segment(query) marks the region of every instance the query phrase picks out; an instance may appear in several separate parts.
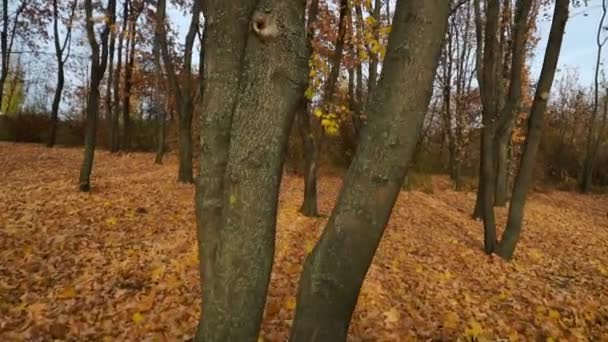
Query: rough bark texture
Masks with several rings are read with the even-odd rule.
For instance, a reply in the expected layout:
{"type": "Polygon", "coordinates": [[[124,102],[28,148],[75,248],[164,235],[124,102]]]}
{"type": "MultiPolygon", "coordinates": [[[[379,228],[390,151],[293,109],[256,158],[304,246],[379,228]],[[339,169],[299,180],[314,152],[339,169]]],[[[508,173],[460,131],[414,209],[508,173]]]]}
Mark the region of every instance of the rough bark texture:
{"type": "Polygon", "coordinates": [[[446,29],[450,2],[439,0],[418,0],[414,1],[398,1],[391,32],[382,76],[366,108],[370,118],[362,132],[354,159],[345,177],[337,204],[319,241],[305,262],[298,293],[296,314],[290,341],[345,341],[351,316],[356,304],[359,291],[403,182],[408,164],[416,145],[424,116],[428,106],[432,90],[432,83],[443,36],[446,29]]]}
{"type": "Polygon", "coordinates": [[[287,141],[294,114],[305,90],[308,66],[304,24],[304,2],[296,0],[226,1],[205,1],[204,10],[206,16],[203,108],[204,116],[201,134],[201,172],[197,189],[197,211],[203,294],[202,318],[196,337],[197,341],[256,341],[264,308],[273,258],[278,193],[287,141]]]}
{"type": "Polygon", "coordinates": [[[523,221],[524,209],[527,194],[532,184],[533,168],[541,138],[543,121],[560,54],[565,27],[568,17],[570,0],[556,0],[552,23],[542,68],[528,122],[528,130],[523,154],[521,158],[519,171],[516,177],[505,231],[497,248],[497,254],[508,260],[512,258],[520,235],[523,221]]]}
{"type": "Polygon", "coordinates": [[[84,4],[86,16],[86,29],[88,41],[91,48],[90,92],[88,96],[86,110],[86,117],[87,121],[85,134],[84,157],[79,178],[79,189],[84,192],[90,191],[90,176],[92,171],[96,139],[96,133],[99,99],[99,88],[104,75],[107,64],[108,56],[108,37],[110,29],[114,22],[116,4],[116,0],[109,0],[106,14],[110,19],[104,28],[100,36],[100,43],[96,41],[93,17],[93,9],[92,0],[85,0],[84,4]]]}

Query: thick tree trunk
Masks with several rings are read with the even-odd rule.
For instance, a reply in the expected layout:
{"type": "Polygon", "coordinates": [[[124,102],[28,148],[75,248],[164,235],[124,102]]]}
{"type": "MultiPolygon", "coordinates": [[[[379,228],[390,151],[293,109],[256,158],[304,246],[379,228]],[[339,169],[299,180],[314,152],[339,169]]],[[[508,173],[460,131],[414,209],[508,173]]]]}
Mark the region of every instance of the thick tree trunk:
{"type": "Polygon", "coordinates": [[[443,36],[446,30],[450,2],[439,0],[419,0],[414,1],[398,1],[395,14],[382,76],[366,108],[370,118],[366,127],[362,132],[354,159],[345,178],[338,202],[320,240],[306,260],[300,281],[295,318],[290,341],[344,341],[360,289],[404,180],[406,170],[415,148],[432,92],[432,83],[443,36]]]}
{"type": "Polygon", "coordinates": [[[305,91],[308,63],[305,41],[304,14],[304,2],[297,0],[270,0],[261,2],[257,11],[253,11],[258,1],[239,1],[237,7],[233,1],[208,1],[204,9],[207,20],[205,39],[204,102],[205,124],[202,128],[201,172],[197,195],[197,206],[203,278],[203,310],[196,341],[256,341],[261,324],[273,260],[278,194],[287,142],[294,115],[305,91]]]}
{"type": "Polygon", "coordinates": [[[532,184],[533,168],[541,138],[543,121],[561,49],[565,26],[568,19],[569,6],[570,0],[556,0],[552,24],[542,68],[528,122],[528,131],[519,170],[515,180],[514,188],[506,228],[496,252],[502,257],[508,260],[512,258],[520,235],[523,221],[524,210],[527,194],[532,184]]]}

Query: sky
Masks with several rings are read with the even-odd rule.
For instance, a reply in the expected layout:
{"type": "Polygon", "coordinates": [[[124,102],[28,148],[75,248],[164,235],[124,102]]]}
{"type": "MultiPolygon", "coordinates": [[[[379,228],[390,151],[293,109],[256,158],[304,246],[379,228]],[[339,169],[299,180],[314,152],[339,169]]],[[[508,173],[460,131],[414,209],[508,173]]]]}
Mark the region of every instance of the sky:
{"type": "MultiPolygon", "coordinates": [[[[601,7],[600,0],[590,0],[587,7],[571,8],[570,17],[567,23],[561,52],[558,65],[559,70],[556,79],[567,68],[576,68],[579,73],[579,81],[582,86],[591,86],[594,80],[595,62],[597,52],[596,39],[597,26],[600,20],[602,12],[601,7]]],[[[538,78],[542,64],[550,28],[551,21],[547,19],[543,19],[539,26],[539,32],[541,40],[537,47],[534,59],[532,61],[532,75],[538,78]]]]}

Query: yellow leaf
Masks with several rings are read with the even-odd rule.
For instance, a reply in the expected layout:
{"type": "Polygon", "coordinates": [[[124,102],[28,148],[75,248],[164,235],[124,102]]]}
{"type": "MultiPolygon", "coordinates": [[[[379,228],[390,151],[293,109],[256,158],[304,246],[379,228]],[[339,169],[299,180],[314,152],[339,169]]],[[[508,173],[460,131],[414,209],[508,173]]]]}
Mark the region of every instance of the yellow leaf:
{"type": "Polygon", "coordinates": [[[290,310],[294,310],[296,306],[296,298],[292,296],[288,298],[287,299],[285,303],[285,307],[290,310]]]}
{"type": "Polygon", "coordinates": [[[109,226],[113,226],[117,224],[117,218],[115,217],[111,217],[105,220],[106,224],[111,225],[109,226]]]}
{"type": "Polygon", "coordinates": [[[305,245],[305,247],[307,254],[311,253],[311,251],[312,251],[314,247],[314,243],[311,241],[307,241],[305,245]]]}
{"type": "Polygon", "coordinates": [[[306,90],[305,95],[305,97],[309,100],[311,100],[313,98],[314,94],[314,90],[310,87],[306,90]]]}
{"type": "Polygon", "coordinates": [[[384,318],[385,323],[395,323],[399,321],[400,319],[400,314],[395,308],[391,308],[391,309],[385,312],[384,311],[385,320],[384,318]]]}
{"type": "Polygon", "coordinates": [[[476,338],[480,336],[483,332],[483,328],[482,327],[477,321],[473,320],[469,322],[469,326],[465,331],[465,335],[468,337],[476,338]]]}
{"type": "Polygon", "coordinates": [[[153,268],[150,274],[153,281],[158,281],[163,276],[165,272],[165,268],[163,265],[159,265],[159,266],[153,268]]]}
{"type": "Polygon", "coordinates": [[[549,317],[550,319],[559,320],[560,318],[560,313],[556,310],[553,309],[549,310],[549,317]]]}
{"type": "Polygon", "coordinates": [[[234,205],[235,204],[237,200],[235,196],[232,193],[229,198],[229,201],[230,205],[234,205]]]}
{"type": "Polygon", "coordinates": [[[142,314],[139,312],[137,312],[132,315],[132,319],[134,323],[139,324],[142,322],[143,322],[144,318],[142,314]]]}
{"type": "Polygon", "coordinates": [[[323,115],[323,113],[321,109],[317,108],[313,111],[313,114],[318,118],[322,117],[323,115]]]}
{"type": "Polygon", "coordinates": [[[68,287],[63,289],[58,293],[57,297],[60,299],[70,299],[76,297],[76,290],[72,287],[68,287]]]}
{"type": "Polygon", "coordinates": [[[423,271],[423,267],[419,265],[417,267],[416,265],[415,272],[418,273],[422,273],[423,271]]]}

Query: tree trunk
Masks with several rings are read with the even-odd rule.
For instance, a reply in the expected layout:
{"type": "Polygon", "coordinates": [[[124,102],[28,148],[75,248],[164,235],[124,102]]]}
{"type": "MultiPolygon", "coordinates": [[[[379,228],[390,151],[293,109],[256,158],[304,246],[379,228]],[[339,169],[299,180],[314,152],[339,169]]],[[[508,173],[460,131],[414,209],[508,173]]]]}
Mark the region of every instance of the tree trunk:
{"type": "MultiPolygon", "coordinates": [[[[374,53],[370,51],[369,56],[370,59],[368,67],[368,100],[371,95],[374,88],[377,82],[378,68],[379,61],[379,57],[378,53],[374,53]]],[[[379,28],[380,24],[381,4],[382,6],[381,0],[375,0],[374,5],[372,16],[374,20],[373,37],[375,40],[379,40],[379,28]]]]}
{"type": "Polygon", "coordinates": [[[306,104],[303,104],[297,113],[298,125],[303,143],[304,155],[305,160],[304,161],[304,196],[300,211],[304,216],[311,217],[319,216],[317,205],[317,164],[318,152],[311,126],[309,111],[306,104]]]}
{"type": "Polygon", "coordinates": [[[114,76],[114,58],[116,38],[116,31],[113,29],[110,35],[109,52],[108,70],[107,71],[108,75],[106,85],[105,103],[106,111],[106,119],[109,124],[110,130],[109,140],[110,144],[110,151],[112,147],[112,126],[113,104],[112,90],[114,82],[113,78],[114,76]]]}
{"type": "Polygon", "coordinates": [[[508,189],[509,169],[509,151],[510,147],[512,130],[510,128],[505,134],[501,134],[497,137],[495,149],[496,163],[495,188],[494,195],[494,206],[503,207],[507,204],[509,193],[508,189]]]}
{"type": "Polygon", "coordinates": [[[591,119],[588,127],[586,148],[584,162],[579,187],[581,193],[588,193],[591,189],[597,151],[594,147],[599,140],[598,131],[596,128],[597,124],[596,123],[599,110],[599,77],[601,62],[602,49],[606,42],[606,38],[602,38],[601,33],[605,28],[604,23],[607,13],[606,0],[602,0],[602,15],[597,29],[596,40],[597,49],[595,65],[594,84],[594,95],[593,108],[591,114],[591,119]]]}
{"type": "Polygon", "coordinates": [[[114,103],[112,107],[111,126],[110,136],[111,144],[110,152],[115,153],[120,150],[120,130],[119,121],[120,99],[120,83],[122,67],[122,54],[125,34],[127,31],[127,27],[129,12],[129,0],[125,0],[123,10],[122,21],[122,29],[119,36],[116,67],[114,77],[114,90],[113,88],[114,103]]]}
{"type": "Polygon", "coordinates": [[[552,23],[542,68],[528,122],[528,131],[519,170],[515,180],[514,188],[505,231],[497,248],[497,254],[508,260],[512,258],[520,235],[523,221],[524,210],[527,194],[531,186],[535,159],[541,139],[544,117],[559,58],[566,23],[568,19],[569,6],[570,0],[556,0],[552,23]]]}
{"type": "Polygon", "coordinates": [[[59,19],[58,0],[53,0],[53,33],[55,52],[58,68],[57,83],[53,100],[52,105],[50,128],[49,137],[47,143],[47,147],[53,147],[56,140],[56,134],[58,122],[58,114],[61,97],[64,85],[64,65],[70,53],[71,35],[72,23],[77,2],[75,0],[72,4],[69,19],[67,26],[67,30],[63,45],[60,42],[58,25],[59,19]],[[67,46],[68,50],[65,60],[63,54],[67,46]]]}
{"type": "Polygon", "coordinates": [[[84,157],[79,178],[79,190],[87,193],[90,189],[90,176],[92,171],[96,139],[97,118],[99,106],[99,88],[104,75],[107,64],[108,56],[108,36],[111,28],[114,23],[114,17],[116,4],[116,0],[109,0],[106,13],[110,19],[105,26],[100,36],[101,48],[96,39],[95,29],[93,19],[93,7],[92,0],[85,0],[84,4],[86,16],[86,28],[87,36],[92,52],[91,56],[90,87],[89,95],[87,100],[86,117],[87,123],[85,135],[84,157]]]}
{"type": "Polygon", "coordinates": [[[136,23],[138,15],[132,5],[130,10],[129,27],[128,31],[126,60],[124,85],[122,110],[123,122],[123,141],[122,146],[123,150],[127,151],[131,149],[131,144],[132,126],[130,114],[131,107],[130,105],[132,82],[132,77],[135,57],[136,37],[136,23]]]}
{"type": "Polygon", "coordinates": [[[64,68],[63,63],[59,60],[58,67],[58,75],[57,83],[53,100],[52,104],[51,115],[50,129],[47,147],[54,147],[56,139],[56,134],[58,122],[58,114],[61,97],[64,85],[64,68]]]}
{"type": "MultiPolygon", "coordinates": [[[[310,101],[305,97],[303,103],[298,110],[297,117],[299,125],[298,126],[301,136],[304,155],[304,192],[303,201],[300,208],[300,213],[308,217],[315,217],[319,215],[317,204],[317,168],[318,148],[316,141],[315,134],[312,129],[310,111],[310,101]]],[[[306,38],[307,50],[309,53],[308,58],[310,61],[313,51],[314,28],[317,18],[319,7],[319,0],[312,0],[308,10],[308,18],[306,24],[306,38]]]]}
{"type": "Polygon", "coordinates": [[[204,9],[207,20],[205,34],[204,109],[206,125],[202,125],[201,173],[197,190],[197,207],[202,266],[203,301],[202,316],[196,339],[200,341],[256,341],[262,320],[274,254],[277,203],[287,142],[294,115],[305,89],[308,68],[304,24],[304,1],[271,0],[262,2],[258,11],[253,11],[258,1],[238,1],[239,6],[224,0],[207,3],[204,9]],[[275,18],[282,19],[279,27],[275,18]]]}
{"type": "Polygon", "coordinates": [[[158,42],[156,39],[153,43],[153,52],[155,72],[155,97],[154,102],[155,114],[157,115],[158,125],[158,134],[157,151],[155,159],[155,164],[162,164],[162,162],[165,150],[166,130],[166,107],[160,98],[165,99],[165,97],[161,95],[161,86],[163,82],[162,78],[163,78],[162,66],[160,54],[160,47],[158,42]]]}
{"type": "Polygon", "coordinates": [[[190,96],[184,96],[180,105],[179,128],[179,158],[178,181],[184,183],[193,183],[193,164],[192,137],[192,133],[191,129],[192,125],[192,119],[194,107],[190,96]]]}
{"type": "Polygon", "coordinates": [[[370,114],[367,126],[362,132],[354,159],[346,175],[339,199],[320,240],[306,260],[300,281],[295,318],[290,341],[344,341],[360,289],[406,175],[406,170],[415,148],[432,92],[432,84],[443,37],[446,30],[450,2],[439,0],[397,1],[382,77],[366,108],[370,114]]]}

